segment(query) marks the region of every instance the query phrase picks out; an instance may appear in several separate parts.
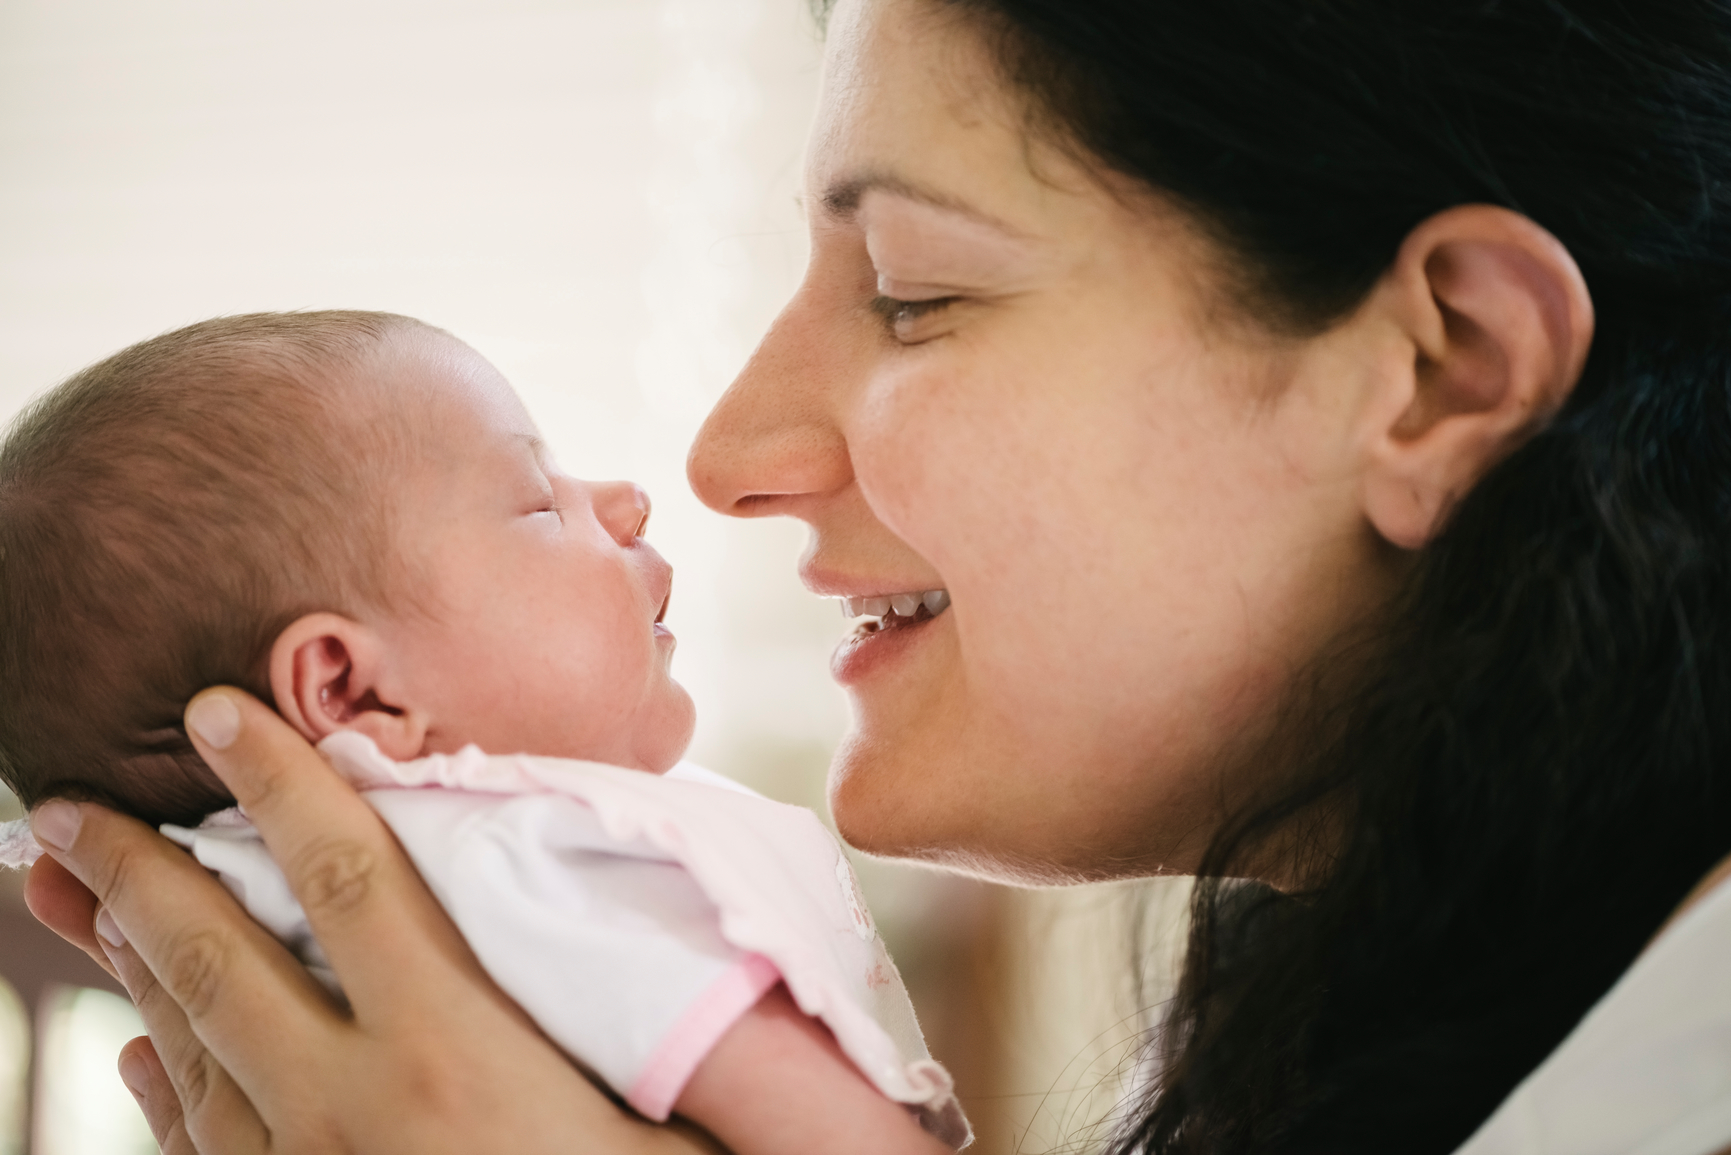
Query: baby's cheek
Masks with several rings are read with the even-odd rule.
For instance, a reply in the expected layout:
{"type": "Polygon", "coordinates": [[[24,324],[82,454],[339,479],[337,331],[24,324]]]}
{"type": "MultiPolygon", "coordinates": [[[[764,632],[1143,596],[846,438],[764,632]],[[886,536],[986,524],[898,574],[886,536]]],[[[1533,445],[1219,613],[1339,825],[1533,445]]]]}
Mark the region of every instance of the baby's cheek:
{"type": "Polygon", "coordinates": [[[568,684],[578,691],[587,713],[590,703],[596,708],[592,713],[612,719],[613,726],[624,725],[641,696],[650,668],[648,648],[643,640],[649,629],[629,630],[621,611],[608,621],[592,621],[568,636],[566,652],[561,656],[568,684]]]}

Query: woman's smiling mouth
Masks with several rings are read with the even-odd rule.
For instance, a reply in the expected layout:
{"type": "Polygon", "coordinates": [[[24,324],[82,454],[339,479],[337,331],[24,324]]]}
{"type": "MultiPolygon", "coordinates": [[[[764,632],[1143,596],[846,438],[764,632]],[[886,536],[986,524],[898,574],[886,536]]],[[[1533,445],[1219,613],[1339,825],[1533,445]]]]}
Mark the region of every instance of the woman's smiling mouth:
{"type": "Polygon", "coordinates": [[[858,624],[857,633],[871,633],[928,620],[944,613],[950,605],[950,595],[946,589],[938,589],[864,597],[844,597],[839,599],[844,617],[864,619],[858,624]]]}
{"type": "Polygon", "coordinates": [[[950,595],[946,589],[938,589],[862,597],[844,597],[840,599],[845,617],[860,619],[855,626],[843,639],[832,657],[832,675],[843,687],[855,684],[880,666],[892,661],[928,631],[927,627],[950,608],[950,595]]]}

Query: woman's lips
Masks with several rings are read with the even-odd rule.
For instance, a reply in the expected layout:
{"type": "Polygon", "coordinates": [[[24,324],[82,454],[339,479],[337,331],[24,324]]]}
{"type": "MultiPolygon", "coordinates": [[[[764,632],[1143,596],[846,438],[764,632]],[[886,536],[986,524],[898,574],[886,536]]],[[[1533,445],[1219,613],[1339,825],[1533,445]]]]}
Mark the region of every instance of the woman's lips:
{"type": "Polygon", "coordinates": [[[881,618],[867,618],[842,640],[832,655],[831,668],[834,679],[843,686],[855,685],[883,667],[892,663],[919,644],[921,638],[929,634],[935,621],[948,609],[947,595],[935,615],[922,602],[907,618],[893,610],[881,618]]]}

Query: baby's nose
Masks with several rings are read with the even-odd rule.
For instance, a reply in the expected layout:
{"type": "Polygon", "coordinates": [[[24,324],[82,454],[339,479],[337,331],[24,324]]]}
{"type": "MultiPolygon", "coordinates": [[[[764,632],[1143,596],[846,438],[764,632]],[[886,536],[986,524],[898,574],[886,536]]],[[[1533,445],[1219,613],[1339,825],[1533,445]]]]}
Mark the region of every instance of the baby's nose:
{"type": "Polygon", "coordinates": [[[623,546],[629,546],[644,533],[650,516],[651,504],[648,493],[636,484],[625,480],[593,483],[593,502],[597,518],[613,538],[623,546]]]}

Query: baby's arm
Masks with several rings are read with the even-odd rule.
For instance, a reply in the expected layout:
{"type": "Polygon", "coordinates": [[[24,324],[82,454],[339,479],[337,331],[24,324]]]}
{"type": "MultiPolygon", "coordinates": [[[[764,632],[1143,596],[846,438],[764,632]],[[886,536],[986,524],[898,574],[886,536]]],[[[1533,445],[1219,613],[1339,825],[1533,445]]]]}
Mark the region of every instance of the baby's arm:
{"type": "Polygon", "coordinates": [[[778,985],[731,1027],[698,1067],[677,1101],[675,1111],[703,1126],[737,1155],[886,1155],[950,1155],[950,1148],[923,1130],[908,1109],[884,1096],[850,1063],[824,1024],[800,1012],[784,986],[778,985]]]}

